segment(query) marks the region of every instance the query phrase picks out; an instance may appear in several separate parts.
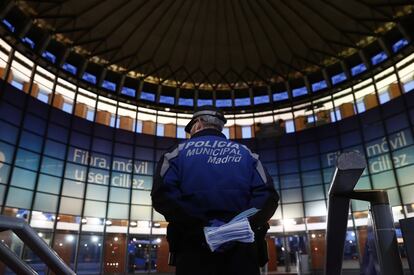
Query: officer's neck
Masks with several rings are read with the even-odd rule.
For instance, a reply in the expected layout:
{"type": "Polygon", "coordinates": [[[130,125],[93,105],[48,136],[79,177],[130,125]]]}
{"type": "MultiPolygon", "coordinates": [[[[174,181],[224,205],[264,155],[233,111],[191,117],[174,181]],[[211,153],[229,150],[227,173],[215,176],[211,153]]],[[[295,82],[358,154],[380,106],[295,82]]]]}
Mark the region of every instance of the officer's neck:
{"type": "Polygon", "coordinates": [[[226,138],[224,134],[223,134],[218,130],[214,128],[205,128],[195,133],[190,137],[193,138],[194,138],[202,136],[217,136],[221,137],[226,138]]]}

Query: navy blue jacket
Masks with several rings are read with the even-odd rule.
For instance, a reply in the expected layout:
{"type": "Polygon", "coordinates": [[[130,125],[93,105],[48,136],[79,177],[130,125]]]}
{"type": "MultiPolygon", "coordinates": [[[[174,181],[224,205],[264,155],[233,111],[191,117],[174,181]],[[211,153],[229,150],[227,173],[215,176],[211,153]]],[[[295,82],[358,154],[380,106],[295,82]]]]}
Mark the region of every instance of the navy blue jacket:
{"type": "Polygon", "coordinates": [[[227,139],[222,133],[212,129],[207,129],[197,133],[190,139],[182,143],[163,155],[158,165],[151,194],[154,208],[164,216],[168,222],[197,227],[207,226],[211,220],[216,219],[226,222],[242,211],[254,207],[261,210],[249,220],[253,230],[266,224],[276,210],[279,197],[274,188],[272,180],[256,155],[245,146],[227,139]]]}

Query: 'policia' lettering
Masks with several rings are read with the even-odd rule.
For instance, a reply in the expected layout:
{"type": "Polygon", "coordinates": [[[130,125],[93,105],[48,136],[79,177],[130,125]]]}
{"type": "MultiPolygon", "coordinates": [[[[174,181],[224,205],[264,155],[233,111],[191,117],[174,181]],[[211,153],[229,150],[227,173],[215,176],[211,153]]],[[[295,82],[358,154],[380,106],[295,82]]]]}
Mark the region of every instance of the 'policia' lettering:
{"type": "Polygon", "coordinates": [[[190,141],[185,145],[184,149],[187,150],[186,157],[190,157],[200,155],[204,155],[208,156],[207,163],[216,164],[223,164],[233,162],[240,162],[242,155],[240,151],[240,145],[236,143],[229,141],[210,141],[200,140],[198,141],[190,141]]]}

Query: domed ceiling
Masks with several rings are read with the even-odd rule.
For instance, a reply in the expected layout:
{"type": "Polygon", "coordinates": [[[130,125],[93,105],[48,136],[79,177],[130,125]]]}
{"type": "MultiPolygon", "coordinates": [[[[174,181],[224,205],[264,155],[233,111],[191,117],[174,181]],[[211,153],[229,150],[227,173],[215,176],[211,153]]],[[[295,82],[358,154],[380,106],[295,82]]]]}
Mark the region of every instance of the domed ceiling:
{"type": "Polygon", "coordinates": [[[387,35],[397,31],[399,36],[409,39],[410,28],[402,22],[412,16],[413,2],[406,0],[291,0],[287,1],[267,0],[252,1],[230,0],[116,0],[72,0],[26,1],[10,1],[31,19],[31,24],[47,30],[53,40],[59,41],[72,52],[79,54],[89,62],[100,64],[110,71],[114,71],[127,76],[170,87],[206,90],[232,90],[240,88],[263,87],[318,74],[336,64],[346,65],[353,56],[363,57],[365,51],[374,44],[378,47],[388,48],[387,35]]]}

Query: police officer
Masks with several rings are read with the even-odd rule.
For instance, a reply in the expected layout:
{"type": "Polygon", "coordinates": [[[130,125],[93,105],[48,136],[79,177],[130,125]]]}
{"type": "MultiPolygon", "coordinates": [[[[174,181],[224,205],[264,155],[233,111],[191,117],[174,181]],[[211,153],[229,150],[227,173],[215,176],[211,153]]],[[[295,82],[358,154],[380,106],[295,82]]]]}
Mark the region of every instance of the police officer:
{"type": "Polygon", "coordinates": [[[256,155],[245,146],[227,139],[221,132],[226,122],[223,112],[211,106],[199,107],[184,130],[191,135],[190,139],[178,145],[161,157],[157,169],[151,194],[153,206],[157,211],[164,215],[169,224],[167,230],[167,239],[169,243],[170,253],[178,275],[197,274],[222,274],[253,275],[260,274],[259,267],[264,265],[267,261],[267,249],[265,235],[269,227],[267,222],[272,216],[277,208],[279,196],[274,188],[272,180],[256,155]],[[260,210],[249,218],[249,224],[255,235],[254,243],[230,242],[226,243],[216,251],[211,252],[206,244],[203,227],[208,226],[218,226],[228,222],[236,215],[250,208],[256,208],[260,210]]]}

